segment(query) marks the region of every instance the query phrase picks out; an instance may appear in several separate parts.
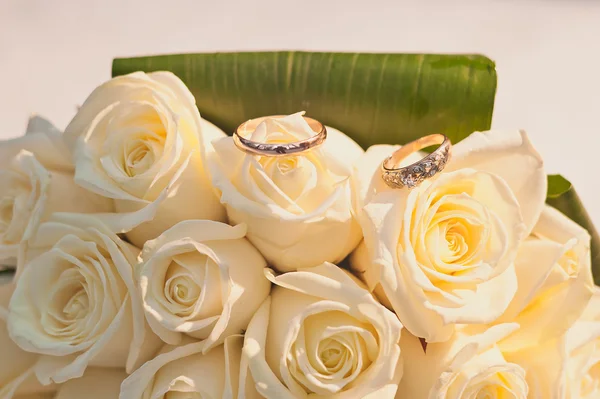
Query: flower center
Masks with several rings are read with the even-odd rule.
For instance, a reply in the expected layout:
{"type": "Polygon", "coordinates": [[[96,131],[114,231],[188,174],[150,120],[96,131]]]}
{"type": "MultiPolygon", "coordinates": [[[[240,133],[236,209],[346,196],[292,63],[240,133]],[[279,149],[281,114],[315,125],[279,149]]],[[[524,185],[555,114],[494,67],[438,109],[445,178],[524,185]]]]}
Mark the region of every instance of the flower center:
{"type": "Polygon", "coordinates": [[[457,222],[453,222],[448,224],[448,228],[445,234],[445,238],[447,246],[451,255],[450,259],[459,261],[460,257],[465,255],[469,248],[465,240],[465,236],[468,234],[467,230],[463,224],[457,222]]]}
{"type": "Polygon", "coordinates": [[[378,336],[371,326],[361,322],[349,315],[339,311],[329,311],[308,316],[304,321],[296,339],[286,357],[287,367],[292,377],[305,388],[307,393],[315,393],[319,395],[329,395],[342,391],[350,384],[357,379],[362,372],[368,368],[375,359],[379,350],[378,336]]]}
{"type": "Polygon", "coordinates": [[[13,219],[15,203],[15,198],[11,196],[5,196],[0,199],[0,234],[6,232],[10,226],[13,219]]]}
{"type": "Polygon", "coordinates": [[[193,248],[188,252],[180,253],[171,257],[161,268],[163,275],[156,273],[152,276],[153,297],[160,301],[164,307],[169,313],[185,320],[200,320],[222,314],[223,306],[221,291],[221,274],[219,265],[209,256],[193,248]]]}
{"type": "Polygon", "coordinates": [[[42,324],[49,335],[56,337],[67,337],[71,338],[73,343],[77,344],[84,339],[81,333],[86,324],[86,320],[89,315],[89,299],[86,281],[84,275],[75,268],[68,268],[61,273],[60,278],[50,295],[48,309],[43,315],[42,324]]]}
{"type": "MultiPolygon", "coordinates": [[[[481,375],[475,376],[469,385],[464,391],[461,397],[475,399],[526,399],[527,385],[524,376],[520,371],[517,373],[500,371],[493,373],[485,373],[481,375]]],[[[452,387],[451,390],[457,392],[462,391],[463,387],[452,387]]]]}
{"type": "Polygon", "coordinates": [[[277,168],[281,174],[285,175],[286,174],[292,171],[297,167],[298,163],[297,157],[284,157],[286,158],[278,159],[277,162],[277,168]]]}
{"type": "Polygon", "coordinates": [[[85,290],[81,285],[76,292],[69,300],[63,309],[63,313],[66,319],[73,320],[80,319],[84,317],[89,307],[89,299],[85,290]]]}
{"type": "Polygon", "coordinates": [[[570,277],[574,277],[577,275],[579,268],[579,257],[574,249],[569,249],[561,258],[558,263],[565,273],[570,277]]]}
{"type": "Polygon", "coordinates": [[[134,177],[143,175],[151,169],[161,157],[165,149],[167,134],[167,128],[157,109],[149,104],[131,104],[125,109],[115,109],[106,128],[107,134],[103,147],[104,153],[100,160],[106,172],[113,178],[134,177]]]}
{"type": "Polygon", "coordinates": [[[180,316],[188,315],[193,310],[193,306],[198,300],[202,290],[200,285],[195,280],[195,276],[176,262],[172,262],[167,272],[167,278],[164,289],[167,301],[173,305],[176,310],[176,314],[180,316]]]}
{"type": "Polygon", "coordinates": [[[146,173],[154,165],[156,161],[161,155],[164,148],[164,143],[166,135],[164,128],[159,126],[155,127],[160,131],[156,132],[142,131],[134,134],[123,142],[122,168],[125,174],[130,177],[134,177],[146,173]]]}
{"type": "Polygon", "coordinates": [[[126,173],[131,177],[141,174],[147,171],[154,162],[155,158],[155,155],[149,145],[145,142],[141,140],[136,140],[131,145],[128,154],[126,154],[125,165],[124,165],[126,173]]]}
{"type": "MultiPolygon", "coordinates": [[[[265,193],[269,193],[274,190],[268,186],[272,183],[291,200],[295,201],[304,193],[311,189],[314,185],[311,181],[314,177],[315,173],[314,166],[303,157],[289,156],[291,157],[278,158],[262,157],[259,162],[263,168],[264,172],[271,180],[271,182],[261,182],[265,193]]],[[[253,171],[258,183],[262,180],[261,175],[257,175],[257,171],[253,171]]],[[[275,195],[270,196],[275,198],[275,195]]]]}
{"type": "Polygon", "coordinates": [[[445,237],[447,248],[446,253],[442,260],[448,263],[452,263],[466,265],[472,262],[477,256],[477,251],[480,247],[481,242],[486,239],[485,234],[485,227],[481,224],[476,224],[464,219],[451,220],[444,226],[445,230],[445,237]]]}
{"type": "Polygon", "coordinates": [[[319,343],[319,358],[329,373],[336,373],[342,368],[345,362],[351,354],[352,350],[335,338],[329,338],[319,343]]]}

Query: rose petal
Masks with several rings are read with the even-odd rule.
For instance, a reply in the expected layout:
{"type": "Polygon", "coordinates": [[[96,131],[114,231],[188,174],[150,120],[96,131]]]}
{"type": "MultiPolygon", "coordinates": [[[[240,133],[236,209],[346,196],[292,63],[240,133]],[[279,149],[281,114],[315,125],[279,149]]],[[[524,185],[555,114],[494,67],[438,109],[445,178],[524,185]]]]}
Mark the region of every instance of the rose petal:
{"type": "Polygon", "coordinates": [[[187,341],[181,346],[177,347],[165,346],[161,352],[153,359],[142,366],[124,381],[121,388],[120,398],[133,399],[161,396],[170,391],[176,391],[205,394],[209,397],[231,399],[243,397],[237,393],[243,390],[245,397],[252,399],[259,397],[251,384],[247,384],[240,374],[240,367],[243,337],[238,334],[227,338],[224,345],[215,348],[206,354],[202,354],[205,350],[205,343],[187,341]],[[241,388],[238,384],[243,384],[241,388]]]}
{"type": "Polygon", "coordinates": [[[452,158],[446,167],[447,172],[465,168],[470,168],[489,172],[498,175],[508,184],[518,201],[520,205],[527,233],[531,232],[541,213],[544,206],[547,188],[547,180],[542,159],[530,142],[527,135],[524,131],[489,131],[487,132],[475,132],[453,147],[452,158]]]}
{"type": "Polygon", "coordinates": [[[496,343],[517,329],[517,324],[504,324],[489,328],[482,326],[475,326],[460,330],[448,342],[428,344],[426,353],[423,351],[418,338],[404,330],[401,340],[401,345],[405,364],[411,367],[405,367],[405,375],[398,388],[399,397],[422,398],[459,399],[463,397],[474,397],[473,388],[491,386],[498,384],[497,373],[503,374],[503,390],[513,392],[515,397],[524,399],[527,394],[524,373],[519,366],[507,362],[497,348],[496,343]]]}

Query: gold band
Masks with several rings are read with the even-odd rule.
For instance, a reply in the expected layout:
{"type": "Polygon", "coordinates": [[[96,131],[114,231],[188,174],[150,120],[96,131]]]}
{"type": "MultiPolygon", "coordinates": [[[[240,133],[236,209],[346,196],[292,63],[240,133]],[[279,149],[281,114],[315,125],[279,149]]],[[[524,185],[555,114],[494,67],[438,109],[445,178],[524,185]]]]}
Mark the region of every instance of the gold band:
{"type": "Polygon", "coordinates": [[[449,138],[442,134],[432,134],[409,143],[403,146],[383,161],[381,166],[383,179],[387,185],[393,188],[401,188],[406,187],[410,189],[416,187],[423,181],[442,171],[449,160],[452,146],[449,138]],[[410,155],[424,148],[439,144],[439,146],[435,151],[416,162],[410,165],[404,167],[400,167],[401,162],[410,155]]]}

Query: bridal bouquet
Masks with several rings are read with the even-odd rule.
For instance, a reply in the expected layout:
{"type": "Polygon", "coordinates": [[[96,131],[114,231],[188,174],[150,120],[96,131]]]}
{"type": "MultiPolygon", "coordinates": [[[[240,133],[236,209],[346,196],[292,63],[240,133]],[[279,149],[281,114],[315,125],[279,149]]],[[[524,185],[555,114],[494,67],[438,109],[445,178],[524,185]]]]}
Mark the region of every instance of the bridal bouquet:
{"type": "Polygon", "coordinates": [[[545,202],[548,188],[543,161],[523,130],[474,132],[458,143],[438,133],[403,145],[373,145],[365,150],[342,131],[299,112],[242,121],[232,138],[200,115],[194,96],[174,73],[161,71],[152,73],[136,72],[113,78],[92,91],[63,133],[38,116],[31,119],[25,136],[0,143],[0,263],[14,271],[0,287],[0,399],[51,398],[62,399],[307,398],[368,399],[600,398],[600,292],[593,284],[589,232],[545,202]],[[419,150],[434,144],[431,154],[419,150]]]}

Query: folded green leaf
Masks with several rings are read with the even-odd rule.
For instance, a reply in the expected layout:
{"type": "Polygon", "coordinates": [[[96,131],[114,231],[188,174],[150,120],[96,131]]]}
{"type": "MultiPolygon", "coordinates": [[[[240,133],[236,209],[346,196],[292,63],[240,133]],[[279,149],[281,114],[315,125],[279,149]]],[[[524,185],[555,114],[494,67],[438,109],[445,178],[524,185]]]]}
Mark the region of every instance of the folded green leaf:
{"type": "Polygon", "coordinates": [[[592,239],[591,246],[592,262],[593,272],[596,284],[600,285],[600,237],[574,188],[570,182],[560,175],[550,175],[548,178],[548,188],[547,203],[556,208],[587,230],[590,234],[592,239]]]}
{"type": "Polygon", "coordinates": [[[267,115],[288,114],[303,110],[309,115],[348,134],[364,147],[379,143],[404,143],[431,133],[444,133],[456,142],[477,130],[486,130],[490,127],[496,88],[495,64],[483,55],[384,54],[293,52],[274,52],[193,54],[117,59],[113,62],[113,77],[140,70],[144,71],[169,70],[179,76],[191,90],[204,117],[230,133],[241,123],[251,118],[267,115]]]}

